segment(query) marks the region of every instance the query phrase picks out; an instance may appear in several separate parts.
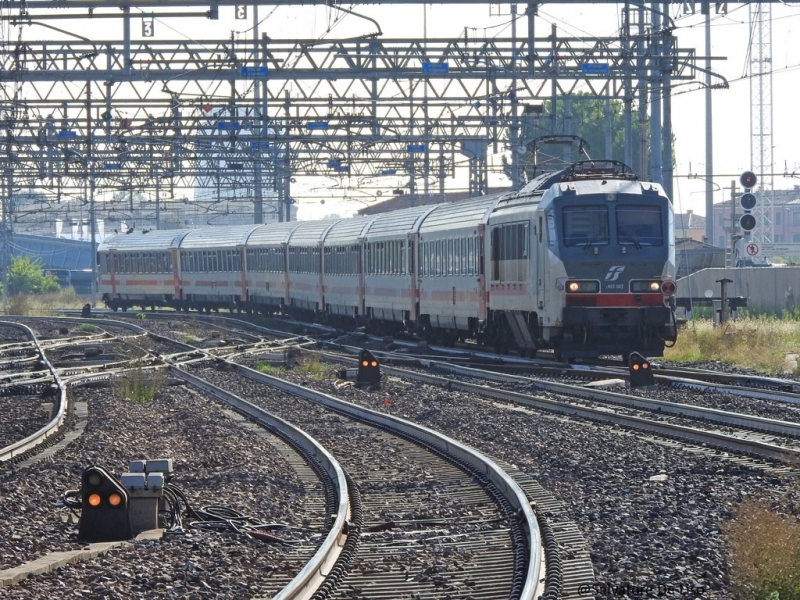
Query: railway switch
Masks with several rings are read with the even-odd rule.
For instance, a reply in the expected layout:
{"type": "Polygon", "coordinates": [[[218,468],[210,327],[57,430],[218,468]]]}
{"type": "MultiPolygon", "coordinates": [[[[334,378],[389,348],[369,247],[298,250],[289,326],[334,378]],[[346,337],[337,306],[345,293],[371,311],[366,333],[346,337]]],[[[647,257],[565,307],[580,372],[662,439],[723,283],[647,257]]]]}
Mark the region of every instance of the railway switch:
{"type": "Polygon", "coordinates": [[[369,351],[365,349],[359,353],[359,364],[356,379],[356,383],[357,387],[380,387],[380,368],[379,363],[375,356],[369,351]]]}
{"type": "Polygon", "coordinates": [[[633,352],[629,356],[630,388],[649,388],[655,385],[654,377],[651,364],[644,356],[637,352],[633,352]]]}
{"type": "Polygon", "coordinates": [[[81,486],[81,516],[79,526],[79,538],[90,542],[115,541],[131,539],[131,523],[129,511],[129,495],[126,489],[116,478],[100,467],[96,466],[89,466],[82,475],[81,486]]]}

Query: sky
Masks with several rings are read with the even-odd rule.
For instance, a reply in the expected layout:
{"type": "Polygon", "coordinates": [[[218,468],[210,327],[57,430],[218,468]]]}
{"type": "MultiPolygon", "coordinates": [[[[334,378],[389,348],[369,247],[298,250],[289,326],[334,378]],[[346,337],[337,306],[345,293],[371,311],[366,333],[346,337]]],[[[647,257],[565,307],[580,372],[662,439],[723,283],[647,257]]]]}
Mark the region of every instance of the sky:
{"type": "MultiPolygon", "coordinates": [[[[715,188],[715,202],[730,198],[730,182],[750,166],[750,36],[748,5],[730,3],[726,15],[712,14],[712,56],[718,58],[711,67],[728,81],[731,87],[712,91],[715,188]]],[[[795,177],[776,176],[774,189],[791,189],[800,183],[800,136],[795,99],[800,92],[800,44],[795,42],[800,29],[800,4],[774,3],[772,10],[772,93],[774,174],[799,172],[795,177]]],[[[462,36],[466,27],[481,36],[510,36],[509,7],[461,5],[425,5],[368,5],[351,7],[353,11],[369,16],[379,22],[385,38],[404,37],[445,37],[462,36]]],[[[676,211],[705,213],[705,181],[688,176],[705,174],[705,94],[700,85],[685,85],[675,90],[672,103],[675,164],[674,202],[676,211]]],[[[376,28],[369,21],[325,7],[263,7],[259,7],[260,30],[275,38],[333,38],[372,33],[376,28]]],[[[542,4],[536,23],[537,36],[548,34],[551,22],[557,25],[559,33],[579,38],[616,36],[619,30],[621,5],[542,4]]],[[[233,7],[222,7],[219,22],[205,19],[170,19],[156,22],[157,36],[172,39],[226,39],[233,32],[249,29],[253,22],[233,20],[233,7]]],[[[679,4],[670,7],[679,48],[695,48],[698,56],[705,56],[703,14],[679,16],[679,4]]],[[[299,207],[299,218],[321,218],[331,213],[346,214],[363,207],[364,201],[348,201],[346,192],[334,190],[325,205],[309,201],[299,207]]],[[[64,21],[64,28],[81,34],[96,29],[99,21],[64,21]]],[[[29,27],[23,29],[23,39],[58,37],[51,31],[29,27]]],[[[316,180],[296,184],[317,191],[328,182],[316,180]]],[[[109,20],[103,20],[103,40],[112,36],[109,20]]],[[[523,16],[518,22],[518,34],[523,36],[527,25],[523,16]]],[[[508,179],[490,180],[490,185],[508,185],[508,179]]],[[[502,157],[493,154],[489,162],[498,166],[502,157]]],[[[448,181],[448,185],[464,188],[464,181],[448,181]]],[[[7,31],[8,39],[16,39],[18,34],[14,29],[7,31]]],[[[519,4],[519,13],[524,13],[525,4],[519,4]]]]}

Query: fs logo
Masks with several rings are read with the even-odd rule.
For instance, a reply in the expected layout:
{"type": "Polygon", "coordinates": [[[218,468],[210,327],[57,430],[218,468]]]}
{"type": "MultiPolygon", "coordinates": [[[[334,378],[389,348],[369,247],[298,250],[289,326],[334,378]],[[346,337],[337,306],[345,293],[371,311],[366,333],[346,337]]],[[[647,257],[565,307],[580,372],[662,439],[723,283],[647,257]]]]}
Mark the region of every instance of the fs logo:
{"type": "Polygon", "coordinates": [[[625,269],[625,266],[611,266],[605,276],[604,280],[607,282],[612,282],[617,281],[619,277],[625,269]]]}

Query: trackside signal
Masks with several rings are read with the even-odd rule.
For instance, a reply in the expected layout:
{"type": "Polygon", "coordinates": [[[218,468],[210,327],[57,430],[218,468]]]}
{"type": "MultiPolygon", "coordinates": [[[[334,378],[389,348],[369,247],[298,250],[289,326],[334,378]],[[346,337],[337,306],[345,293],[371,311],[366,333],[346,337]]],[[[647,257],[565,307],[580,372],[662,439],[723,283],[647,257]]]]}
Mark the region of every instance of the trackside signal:
{"type": "Polygon", "coordinates": [[[358,369],[356,377],[356,383],[357,387],[380,387],[380,369],[379,362],[370,351],[365,349],[360,352],[358,369]]]}
{"type": "Polygon", "coordinates": [[[632,352],[629,356],[630,388],[637,388],[643,387],[647,388],[655,385],[654,377],[650,362],[638,352],[632,352]]]}
{"type": "Polygon", "coordinates": [[[740,198],[740,206],[744,209],[744,213],[740,219],[739,223],[742,229],[748,232],[754,229],[756,225],[756,217],[749,212],[757,205],[757,197],[751,191],[755,186],[757,182],[757,176],[751,171],[744,171],[740,177],[740,182],[743,188],[745,188],[745,192],[740,198]]]}
{"type": "Polygon", "coordinates": [[[129,495],[127,491],[116,478],[100,467],[90,466],[83,472],[81,486],[81,514],[79,526],[79,539],[94,542],[126,540],[132,538],[129,508],[129,495]]]}

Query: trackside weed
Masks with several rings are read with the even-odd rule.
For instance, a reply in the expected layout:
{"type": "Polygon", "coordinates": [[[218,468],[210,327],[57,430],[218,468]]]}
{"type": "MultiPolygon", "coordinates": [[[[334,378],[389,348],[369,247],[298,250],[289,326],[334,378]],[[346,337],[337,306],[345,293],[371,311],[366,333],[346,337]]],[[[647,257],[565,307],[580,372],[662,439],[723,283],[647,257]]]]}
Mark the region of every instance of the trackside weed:
{"type": "Polygon", "coordinates": [[[731,569],[730,570],[735,598],[739,600],[800,600],[800,524],[795,517],[782,515],[776,512],[768,502],[761,500],[746,499],[735,508],[733,518],[721,527],[729,548],[731,569]]]}

